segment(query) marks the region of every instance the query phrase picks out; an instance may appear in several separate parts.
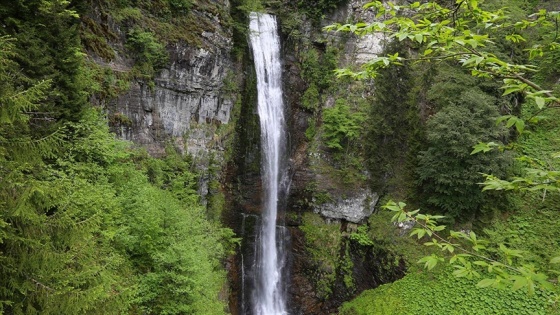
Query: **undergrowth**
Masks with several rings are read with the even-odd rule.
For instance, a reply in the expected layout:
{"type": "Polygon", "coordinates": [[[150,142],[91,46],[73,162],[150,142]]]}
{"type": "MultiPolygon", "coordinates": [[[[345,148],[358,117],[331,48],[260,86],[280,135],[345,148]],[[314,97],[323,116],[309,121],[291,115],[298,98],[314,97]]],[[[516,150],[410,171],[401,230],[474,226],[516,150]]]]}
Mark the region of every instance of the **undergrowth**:
{"type": "Polygon", "coordinates": [[[476,288],[476,281],[463,278],[456,278],[451,274],[451,270],[445,270],[438,272],[425,273],[420,271],[408,274],[404,278],[393,283],[383,285],[373,290],[364,291],[359,297],[350,302],[344,303],[340,310],[340,315],[373,315],[390,314],[413,315],[462,315],[466,314],[489,315],[529,314],[533,315],[544,314],[557,314],[557,310],[550,307],[548,303],[546,294],[540,291],[533,296],[529,296],[525,293],[520,291],[501,290],[492,288],[476,288]]]}

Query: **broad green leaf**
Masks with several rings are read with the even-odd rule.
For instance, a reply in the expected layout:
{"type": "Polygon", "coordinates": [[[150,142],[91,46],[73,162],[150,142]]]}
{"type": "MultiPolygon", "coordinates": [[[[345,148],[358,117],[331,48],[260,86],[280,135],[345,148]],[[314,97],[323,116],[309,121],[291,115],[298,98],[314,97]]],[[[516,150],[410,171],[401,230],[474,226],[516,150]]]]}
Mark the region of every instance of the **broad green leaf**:
{"type": "Polygon", "coordinates": [[[499,145],[493,142],[489,142],[487,143],[478,143],[477,145],[473,146],[473,152],[472,150],[470,154],[473,155],[477,153],[481,152],[485,153],[491,151],[493,148],[498,146],[499,145]]]}
{"type": "Polygon", "coordinates": [[[515,279],[513,286],[512,285],[512,290],[515,291],[519,289],[528,285],[528,279],[524,277],[520,276],[512,276],[512,279],[515,279]]]}
{"type": "Polygon", "coordinates": [[[503,94],[501,95],[503,96],[516,92],[521,91],[521,88],[518,86],[512,86],[507,88],[506,88],[503,94]]]}
{"type": "Polygon", "coordinates": [[[418,228],[414,229],[411,233],[410,236],[417,235],[418,239],[422,238],[426,233],[424,229],[422,228],[418,228]]]}
{"type": "Polygon", "coordinates": [[[482,288],[488,287],[494,285],[496,283],[496,279],[483,279],[477,283],[477,287],[482,288]]]}
{"type": "Polygon", "coordinates": [[[455,247],[451,244],[445,244],[442,249],[442,250],[446,250],[450,253],[453,253],[455,249],[455,247]]]}
{"type": "Polygon", "coordinates": [[[443,261],[443,259],[434,254],[430,255],[432,256],[427,256],[422,258],[417,262],[420,263],[424,263],[424,268],[426,268],[429,270],[433,269],[437,264],[439,261],[443,261]]]}
{"type": "Polygon", "coordinates": [[[541,109],[545,106],[545,99],[541,97],[537,97],[539,96],[535,97],[535,102],[538,108],[541,109]]]}
{"type": "Polygon", "coordinates": [[[518,119],[515,124],[515,129],[516,127],[517,132],[521,134],[524,130],[525,126],[525,122],[521,119],[518,119]]]}

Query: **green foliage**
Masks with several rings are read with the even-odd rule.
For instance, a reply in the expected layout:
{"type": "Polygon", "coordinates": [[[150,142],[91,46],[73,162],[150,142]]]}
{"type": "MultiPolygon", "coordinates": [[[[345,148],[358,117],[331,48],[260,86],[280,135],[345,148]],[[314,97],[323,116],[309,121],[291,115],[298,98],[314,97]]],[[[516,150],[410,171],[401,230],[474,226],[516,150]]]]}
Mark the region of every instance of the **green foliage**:
{"type": "MultiPolygon", "coordinates": [[[[369,297],[343,307],[343,314],[421,314],[425,313],[462,314],[556,313],[557,309],[547,308],[547,303],[558,303],[557,282],[541,272],[558,273],[549,266],[557,261],[558,244],[547,240],[557,238],[554,220],[547,219],[556,208],[557,196],[548,196],[557,190],[556,158],[527,156],[527,152],[555,146],[556,137],[549,134],[547,144],[521,146],[517,144],[501,145],[506,138],[502,126],[516,129],[522,139],[535,133],[534,123],[541,121],[543,110],[558,107],[555,61],[557,55],[556,30],[558,12],[542,10],[529,16],[523,10],[535,4],[519,1],[506,2],[469,0],[453,2],[416,2],[400,3],[375,1],[365,5],[375,10],[378,18],[374,22],[340,25],[330,28],[362,34],[381,32],[396,41],[405,43],[412,55],[388,52],[371,60],[358,72],[340,69],[339,74],[362,78],[380,77],[387,67],[412,62],[422,67],[437,69],[437,74],[420,84],[427,88],[418,104],[426,121],[427,148],[421,151],[418,160],[418,187],[423,190],[429,208],[465,220],[480,219],[479,214],[491,205],[509,210],[489,192],[496,190],[522,191],[515,198],[523,210],[523,214],[511,216],[508,224],[495,223],[495,228],[486,230],[492,239],[486,240],[469,230],[446,232],[444,226],[437,223],[443,217],[402,210],[404,204],[390,204],[386,207],[396,212],[393,219],[398,222],[412,221],[416,224],[411,234],[439,253],[433,252],[418,260],[426,269],[435,269],[446,260],[454,267],[444,270],[443,277],[460,283],[469,279],[469,291],[477,290],[474,285],[500,294],[485,297],[488,291],[475,294],[490,304],[475,303],[472,311],[460,307],[474,303],[453,304],[462,299],[450,296],[463,288],[449,287],[435,298],[400,300],[411,284],[401,287],[394,283],[395,292],[386,293],[390,287],[373,290],[369,297]],[[518,176],[508,180],[502,180],[509,162],[501,152],[505,147],[524,151],[517,164],[518,176]],[[487,173],[483,194],[480,190],[481,173],[487,173]],[[543,205],[537,205],[538,197],[554,199],[543,205]],[[495,82],[483,80],[501,78],[501,93],[495,82]],[[538,63],[549,65],[547,70],[535,68],[538,63]],[[529,115],[520,117],[522,105],[525,113],[529,107],[529,115]],[[459,65],[467,71],[457,71],[452,65],[459,65]],[[498,119],[498,109],[506,115],[498,119]],[[505,96],[500,100],[496,99],[499,93],[505,96]],[[495,291],[506,287],[511,290],[495,291]],[[544,238],[539,241],[541,230],[544,238]]],[[[431,292],[426,280],[408,296],[431,292]]]]}
{"type": "Polygon", "coordinates": [[[368,228],[366,225],[363,225],[358,227],[357,231],[351,234],[350,235],[350,239],[357,242],[359,244],[363,246],[370,246],[374,245],[374,241],[368,236],[367,232],[368,228]]]}
{"type": "Polygon", "coordinates": [[[238,9],[243,11],[247,14],[251,12],[260,12],[264,11],[264,9],[263,5],[260,0],[240,0],[241,3],[237,6],[235,7],[238,9]]]}
{"type": "MultiPolygon", "coordinates": [[[[510,61],[506,54],[494,53],[495,42],[492,38],[497,36],[505,42],[512,42],[509,46],[513,47],[526,41],[522,34],[537,29],[541,32],[554,32],[556,25],[555,21],[560,12],[541,10],[531,15],[531,19],[525,19],[519,14],[508,15],[507,9],[484,8],[483,3],[475,0],[458,2],[454,5],[440,5],[437,1],[417,2],[401,5],[390,2],[386,5],[381,1],[373,1],[364,6],[368,8],[375,9],[377,17],[385,16],[383,21],[329,26],[328,30],[349,31],[362,35],[374,32],[388,33],[389,38],[408,42],[419,48],[419,54],[409,59],[416,62],[424,62],[434,60],[454,60],[463,67],[469,70],[473,76],[484,78],[503,78],[505,94],[522,93],[528,98],[534,100],[538,108],[555,107],[559,104],[558,98],[531,80],[530,73],[535,71],[534,65],[518,62],[543,56],[558,49],[559,45],[554,41],[547,41],[535,44],[527,50],[526,58],[520,58],[513,53],[508,53],[515,59],[510,61]]],[[[357,73],[349,70],[340,70],[339,74],[362,78],[375,76],[378,70],[393,64],[399,64],[407,59],[394,54],[374,58],[364,65],[363,71],[357,73]]]]}
{"type": "Polygon", "coordinates": [[[344,99],[337,99],[334,106],[335,107],[324,109],[323,114],[323,127],[324,131],[323,136],[325,139],[325,145],[329,148],[340,151],[347,150],[351,143],[360,136],[363,126],[362,124],[365,118],[362,112],[352,112],[350,107],[344,99]]]}
{"type": "Polygon", "coordinates": [[[330,297],[332,293],[333,286],[336,280],[336,272],[340,264],[339,252],[342,241],[342,237],[339,224],[330,224],[325,222],[318,214],[310,213],[305,213],[303,217],[303,225],[299,228],[305,233],[305,242],[307,251],[310,253],[313,260],[312,279],[316,286],[317,292],[322,299],[326,299],[330,297]]]}
{"type": "MultiPolygon", "coordinates": [[[[373,190],[381,192],[397,193],[398,186],[405,186],[407,182],[409,187],[413,187],[416,158],[423,137],[424,125],[420,120],[419,114],[420,110],[418,105],[414,101],[413,96],[420,94],[414,89],[415,83],[413,79],[415,75],[409,63],[407,63],[400,67],[393,67],[381,70],[375,80],[375,89],[374,98],[369,110],[365,129],[367,140],[365,146],[367,166],[371,176],[373,190]]],[[[391,44],[386,48],[387,52],[399,52],[403,55],[407,47],[397,44],[391,44]]]]}
{"type": "Polygon", "coordinates": [[[131,151],[128,144],[115,140],[104,122],[95,111],[87,111],[83,121],[72,124],[72,132],[66,135],[73,141],[63,143],[63,148],[52,163],[33,166],[11,160],[12,170],[3,176],[2,193],[4,202],[0,223],[8,227],[3,235],[0,294],[4,309],[9,312],[29,312],[36,310],[42,314],[62,314],[75,313],[112,314],[124,312],[130,309],[140,309],[147,314],[222,314],[224,306],[218,297],[226,277],[219,265],[232,236],[230,231],[216,227],[207,220],[196,193],[196,175],[190,172],[190,163],[172,151],[164,160],[151,159],[131,151]]]}
{"type": "Polygon", "coordinates": [[[112,1],[120,8],[127,10],[130,10],[132,6],[139,6],[144,9],[149,11],[154,14],[164,17],[179,16],[187,14],[190,10],[193,4],[192,0],[166,0],[144,1],[122,0],[112,1]]]}
{"type": "Polygon", "coordinates": [[[554,314],[555,310],[550,307],[547,302],[548,296],[541,291],[534,297],[530,297],[520,292],[515,292],[490,288],[477,288],[474,281],[463,278],[458,279],[452,276],[450,272],[440,272],[436,274],[428,274],[420,272],[414,272],[407,275],[403,278],[392,283],[383,285],[373,290],[364,291],[360,296],[350,302],[344,303],[340,310],[339,315],[369,315],[400,314],[404,315],[439,314],[481,314],[497,314],[554,314]]]}
{"type": "Polygon", "coordinates": [[[356,284],[355,284],[353,272],[354,264],[351,257],[350,250],[349,242],[345,242],[345,251],[344,256],[340,264],[340,272],[343,276],[343,282],[346,288],[347,289],[352,292],[356,290],[356,284]]]}
{"type": "MultiPolygon", "coordinates": [[[[94,110],[83,111],[82,119],[52,131],[48,124],[38,128],[30,128],[35,120],[28,112],[38,108],[47,97],[50,82],[44,80],[26,89],[17,84],[17,79],[1,83],[0,171],[0,312],[19,314],[117,314],[140,309],[147,314],[223,314],[224,304],[217,298],[226,277],[219,264],[232,238],[231,231],[217,227],[207,221],[196,194],[196,175],[192,173],[189,161],[176,154],[170,154],[163,160],[155,160],[133,152],[128,143],[118,141],[109,133],[106,121],[94,110]],[[153,184],[149,180],[149,170],[162,170],[152,172],[153,184]]],[[[18,64],[12,61],[10,41],[4,37],[0,57],[0,77],[9,77],[18,74],[18,64]]]]}
{"type": "Polygon", "coordinates": [[[192,5],[192,1],[188,0],[168,0],[169,5],[171,10],[174,14],[180,13],[184,14],[188,12],[190,9],[192,5]]]}
{"type": "Polygon", "coordinates": [[[161,190],[148,184],[147,178],[128,176],[128,180],[120,188],[119,199],[123,206],[120,228],[115,237],[117,246],[125,250],[136,270],[141,271],[138,275],[138,290],[134,302],[145,312],[152,314],[182,314],[189,313],[222,314],[223,303],[217,299],[217,293],[221,290],[225,276],[224,272],[216,272],[220,265],[219,260],[224,253],[220,238],[220,233],[205,220],[204,209],[198,205],[192,197],[190,202],[183,198],[177,199],[177,192],[161,190]]]}
{"type": "Polygon", "coordinates": [[[305,132],[306,139],[311,142],[314,138],[317,132],[316,121],[315,117],[312,117],[308,119],[308,127],[305,132]]]}
{"type": "MultiPolygon", "coordinates": [[[[118,157],[104,151],[106,146],[96,146],[94,142],[86,143],[97,135],[84,137],[82,128],[71,128],[72,132],[64,131],[65,138],[71,138],[73,142],[64,141],[57,144],[62,147],[55,153],[50,153],[47,157],[51,164],[36,158],[32,164],[19,159],[2,160],[2,164],[10,168],[3,171],[1,196],[4,201],[1,205],[1,222],[7,223],[0,258],[3,262],[1,269],[0,298],[3,302],[0,308],[10,313],[26,313],[57,314],[90,312],[94,314],[116,313],[126,310],[130,304],[133,283],[129,279],[130,269],[120,253],[112,248],[110,235],[115,230],[110,218],[118,213],[119,208],[114,199],[114,190],[104,177],[99,175],[104,172],[102,163],[118,157]],[[100,164],[90,163],[79,153],[85,150],[103,154],[100,164]]],[[[44,158],[42,150],[33,149],[31,153],[44,158]]],[[[109,135],[102,123],[101,135],[103,130],[109,135]]],[[[73,127],[83,126],[76,123],[73,127]]]]}
{"type": "Polygon", "coordinates": [[[36,0],[24,2],[20,1],[0,4],[0,19],[5,22],[0,32],[0,36],[8,35],[15,39],[13,43],[13,56],[12,60],[18,64],[20,73],[12,75],[10,83],[23,88],[29,88],[39,81],[46,80],[51,82],[50,88],[45,91],[45,97],[36,111],[40,113],[38,118],[48,121],[60,118],[67,120],[79,120],[82,108],[87,104],[86,94],[82,93],[85,83],[81,78],[81,67],[83,60],[79,38],[78,27],[79,21],[75,12],[70,10],[70,3],[66,1],[41,1],[36,0]]]}
{"type": "Polygon", "coordinates": [[[416,262],[420,259],[432,253],[432,248],[423,246],[419,246],[418,242],[414,239],[409,237],[403,237],[409,232],[400,228],[391,221],[392,214],[388,211],[378,211],[368,218],[368,231],[367,235],[375,247],[380,249],[396,258],[401,258],[406,262],[408,271],[412,272],[420,267],[416,262]]]}
{"type": "Polygon", "coordinates": [[[297,2],[299,8],[302,8],[305,12],[314,22],[318,24],[325,16],[328,12],[332,11],[337,8],[337,6],[343,2],[340,0],[309,0],[305,1],[301,0],[297,2]]]}
{"type": "Polygon", "coordinates": [[[316,85],[312,83],[311,83],[304,93],[301,100],[302,106],[305,110],[312,112],[314,112],[318,107],[320,102],[319,93],[319,92],[316,85]]]}
{"type": "MultiPolygon", "coordinates": [[[[132,148],[130,143],[119,141],[109,132],[106,121],[97,110],[84,108],[91,93],[102,93],[106,97],[113,97],[125,89],[129,77],[83,62],[78,30],[79,20],[72,8],[84,10],[84,1],[32,1],[0,4],[0,15],[4,23],[0,38],[0,314],[224,314],[225,304],[219,295],[224,286],[225,275],[220,262],[234,245],[233,232],[209,221],[196,193],[198,175],[193,173],[191,161],[170,150],[163,159],[154,159],[132,148]]],[[[127,48],[133,52],[139,64],[149,70],[141,74],[148,75],[167,62],[165,48],[152,33],[136,27],[129,32],[127,48]]],[[[148,6],[155,11],[168,6],[177,12],[188,9],[189,1],[141,1],[140,6],[148,6]]],[[[128,118],[115,115],[110,118],[121,124],[129,123],[128,118]]],[[[108,3],[100,3],[100,10],[108,3]]]]}
{"type": "Polygon", "coordinates": [[[165,66],[168,60],[168,56],[164,45],[157,41],[157,40],[152,32],[147,32],[137,28],[135,28],[128,33],[126,46],[132,53],[137,63],[135,65],[142,76],[150,78],[154,76],[156,71],[165,66]]]}
{"type": "MultiPolygon", "coordinates": [[[[555,286],[546,275],[541,272],[532,265],[520,262],[524,255],[523,251],[510,248],[501,243],[494,247],[488,247],[488,241],[478,237],[474,231],[457,231],[449,230],[449,237],[442,236],[445,226],[437,223],[444,216],[421,214],[419,210],[410,211],[405,209],[406,204],[402,202],[397,203],[390,201],[383,207],[395,213],[391,221],[401,223],[408,222],[416,225],[409,236],[417,236],[419,240],[426,236],[430,241],[423,244],[438,249],[443,255],[433,253],[420,259],[417,263],[423,263],[425,268],[430,270],[440,263],[447,260],[454,269],[453,276],[460,278],[474,279],[480,278],[482,274],[487,277],[478,282],[477,286],[483,288],[492,286],[499,289],[510,288],[512,292],[523,288],[529,295],[533,295],[539,290],[548,291],[547,295],[555,302],[559,300],[559,295],[555,286]]],[[[551,263],[555,263],[556,259],[552,258],[551,263]]]]}
{"type": "Polygon", "coordinates": [[[505,174],[505,170],[508,165],[506,156],[497,151],[485,154],[471,155],[471,148],[479,142],[498,141],[505,136],[504,130],[494,124],[498,113],[494,105],[495,99],[477,89],[464,90],[453,102],[430,118],[427,123],[426,133],[428,149],[419,153],[418,162],[419,185],[427,196],[427,203],[444,213],[454,218],[470,218],[478,213],[485,202],[485,197],[477,184],[482,180],[481,173],[505,174]]]}
{"type": "MultiPolygon", "coordinates": [[[[549,112],[542,115],[544,119],[537,124],[531,125],[529,130],[523,133],[516,144],[515,149],[525,154],[517,159],[517,176],[504,180],[488,177],[484,184],[483,189],[490,190],[495,189],[508,190],[508,194],[512,195],[516,203],[515,212],[503,220],[497,220],[485,229],[489,242],[497,247],[499,243],[524,251],[522,260],[524,264],[530,264],[542,271],[550,268],[549,261],[560,254],[557,242],[558,236],[556,235],[559,230],[556,219],[559,199],[555,171],[558,166],[558,160],[554,157],[560,146],[556,135],[559,133],[558,112],[549,112]]],[[[530,111],[525,111],[523,115],[532,115],[530,111]]]]}
{"type": "Polygon", "coordinates": [[[338,60],[338,53],[337,49],[331,46],[327,46],[325,52],[321,54],[318,49],[311,47],[303,52],[301,56],[302,76],[310,85],[314,85],[318,92],[322,91],[330,87],[335,78],[334,70],[336,69],[338,60]]]}

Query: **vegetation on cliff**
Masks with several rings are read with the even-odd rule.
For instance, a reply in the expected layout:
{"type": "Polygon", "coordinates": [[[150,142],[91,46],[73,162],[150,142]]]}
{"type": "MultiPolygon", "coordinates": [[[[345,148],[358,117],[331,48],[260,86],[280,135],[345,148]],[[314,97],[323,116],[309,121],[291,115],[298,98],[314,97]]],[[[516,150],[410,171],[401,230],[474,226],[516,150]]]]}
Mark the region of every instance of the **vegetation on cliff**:
{"type": "MultiPolygon", "coordinates": [[[[102,110],[89,107],[88,98],[110,99],[125,91],[131,79],[150,81],[168,60],[166,45],[179,41],[204,48],[203,31],[219,31],[215,19],[234,28],[234,39],[242,50],[245,42],[245,27],[215,2],[179,0],[138,1],[118,0],[95,1],[31,0],[0,5],[0,154],[0,314],[224,314],[225,276],[221,261],[232,248],[232,232],[218,225],[223,197],[209,200],[210,213],[200,205],[193,162],[170,147],[163,158],[156,159],[111,135],[102,110]],[[86,50],[107,64],[120,54],[134,62],[127,71],[101,67],[83,55],[86,50]],[[114,29],[99,21],[117,24],[114,29]]],[[[298,201],[304,209],[347,195],[370,179],[371,188],[389,198],[401,199],[430,213],[446,214],[445,222],[451,227],[486,238],[487,256],[506,265],[530,266],[536,270],[552,270],[550,262],[560,255],[558,209],[557,113],[544,109],[558,106],[558,14],[537,10],[554,8],[559,1],[439,1],[441,10],[423,12],[426,19],[411,20],[406,14],[392,24],[408,27],[380,29],[393,34],[394,42],[386,46],[386,55],[373,60],[357,77],[375,76],[375,84],[334,78],[345,39],[306,38],[302,26],[306,20],[317,26],[327,12],[342,4],[339,0],[289,2],[269,1],[265,4],[281,13],[285,40],[294,46],[302,78],[300,111],[306,122],[305,142],[309,145],[310,165],[317,177],[308,184],[309,199],[298,201]],[[480,8],[497,13],[480,25],[480,8]],[[523,250],[521,257],[511,257],[501,248],[523,250]],[[444,11],[453,18],[447,24],[437,20],[444,11]],[[430,40],[448,34],[454,40],[430,40]],[[474,146],[485,153],[471,154],[474,146]],[[487,178],[486,191],[479,185],[487,178]]],[[[340,308],[341,314],[507,314],[557,314],[557,280],[550,273],[551,292],[535,288],[533,297],[526,294],[532,280],[504,281],[516,291],[477,287],[478,280],[454,277],[463,269],[437,266],[429,273],[416,266],[417,260],[432,267],[434,261],[422,258],[438,252],[406,237],[409,232],[392,224],[387,213],[372,215],[365,226],[344,228],[339,224],[326,224],[318,215],[307,213],[298,217],[313,270],[309,273],[319,300],[336,299],[335,293],[355,294],[359,284],[354,273],[364,262],[365,252],[383,251],[390,254],[379,271],[399,266],[402,258],[409,267],[405,278],[366,292],[340,308]]],[[[233,16],[242,21],[249,9],[264,7],[262,2],[234,0],[233,16]]],[[[348,24],[340,27],[360,33],[383,27],[382,20],[378,24],[348,24]]],[[[400,6],[376,6],[388,21],[400,6]]],[[[239,127],[241,137],[256,130],[255,121],[239,127]]],[[[113,115],[109,120],[119,126],[131,123],[126,116],[113,115]]],[[[248,77],[245,101],[250,103],[254,94],[248,77]]],[[[255,146],[242,138],[238,144],[246,150],[255,146]]],[[[481,276],[493,280],[496,275],[487,269],[481,276]]],[[[406,3],[412,11],[425,3],[406,3]]],[[[498,287],[495,280],[481,285],[498,287]]],[[[249,170],[258,174],[258,162],[249,170]]],[[[216,180],[209,189],[219,190],[216,180]]]]}
{"type": "Polygon", "coordinates": [[[377,151],[365,153],[391,166],[378,169],[376,163],[369,165],[373,172],[382,175],[374,179],[376,187],[385,188],[386,198],[404,199],[428,213],[404,210],[402,203],[388,203],[387,208],[397,213],[393,218],[399,227],[381,224],[376,215],[369,219],[371,243],[393,240],[386,248],[405,257],[410,264],[409,273],[404,279],[365,293],[341,308],[341,314],[450,314],[457,313],[492,314],[509,313],[554,314],[558,312],[558,291],[555,265],[560,248],[556,238],[547,231],[558,231],[558,220],[544,220],[557,211],[557,162],[554,154],[559,148],[555,140],[544,141],[557,126],[557,89],[558,71],[541,68],[557,59],[557,11],[545,11],[558,3],[533,1],[498,1],[459,1],[452,3],[437,2],[396,3],[373,2],[367,5],[376,11],[378,20],[370,24],[364,23],[340,25],[334,28],[363,34],[375,31],[384,32],[402,47],[400,51],[389,45],[386,54],[373,59],[358,71],[340,70],[340,74],[361,78],[376,76],[377,92],[389,92],[397,98],[381,94],[375,96],[374,107],[381,106],[368,118],[383,123],[369,129],[377,151]],[[429,247],[406,253],[411,243],[401,241],[402,234],[410,234],[406,227],[411,221],[414,226],[412,234],[429,247]],[[402,114],[419,122],[406,133],[399,129],[402,114]],[[391,136],[403,133],[398,151],[383,152],[383,141],[399,146],[391,136]],[[414,266],[416,261],[435,271],[430,275],[414,266]],[[428,214],[442,214],[447,227],[434,223],[439,217],[428,214]],[[404,90],[393,85],[394,81],[403,82],[404,90]],[[394,179],[395,174],[402,174],[403,182],[394,179]],[[404,110],[386,109],[392,104],[404,110]],[[440,266],[442,262],[448,262],[451,268],[440,266]],[[396,63],[400,70],[387,67],[396,63]],[[539,242],[547,243],[546,249],[540,246],[539,242]]]}

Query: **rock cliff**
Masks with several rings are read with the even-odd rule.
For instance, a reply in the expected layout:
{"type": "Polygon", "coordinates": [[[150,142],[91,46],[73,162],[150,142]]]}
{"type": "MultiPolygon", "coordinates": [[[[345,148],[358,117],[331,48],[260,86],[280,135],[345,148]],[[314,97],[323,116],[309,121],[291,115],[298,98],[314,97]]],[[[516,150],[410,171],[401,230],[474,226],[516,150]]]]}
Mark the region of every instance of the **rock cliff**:
{"type": "MultiPolygon", "coordinates": [[[[144,147],[154,156],[163,155],[168,144],[192,156],[198,168],[203,170],[199,190],[212,207],[212,194],[224,194],[221,206],[228,209],[220,217],[240,235],[253,235],[250,230],[245,231],[246,219],[260,213],[261,196],[259,134],[258,118],[255,111],[256,96],[250,56],[245,50],[243,58],[232,59],[234,44],[243,50],[244,44],[234,43],[229,1],[221,0],[192,7],[190,14],[196,26],[187,40],[170,40],[165,42],[169,61],[150,78],[134,75],[135,60],[126,49],[127,32],[135,23],[126,20],[116,21],[101,5],[94,6],[87,17],[112,35],[107,37],[107,44],[113,56],[109,58],[91,49],[89,58],[116,77],[125,77],[127,82],[125,90],[109,98],[93,98],[92,103],[106,107],[112,128],[118,136],[144,147]]],[[[324,314],[335,311],[343,301],[380,282],[371,280],[375,272],[361,256],[353,251],[356,245],[350,242],[348,235],[371,214],[378,198],[376,194],[368,189],[366,172],[360,167],[359,142],[345,156],[325,147],[322,112],[345,100],[353,112],[362,112],[373,90],[370,83],[326,82],[335,67],[362,63],[382,50],[383,38],[377,35],[358,37],[342,34],[325,33],[293,5],[288,4],[278,11],[283,34],[285,102],[287,106],[289,129],[289,189],[284,213],[279,220],[287,223],[291,241],[289,260],[292,267],[289,289],[291,310],[295,314],[324,314]],[[319,232],[314,242],[310,241],[310,231],[334,231],[339,241],[330,248],[330,258],[313,256],[314,246],[321,246],[321,239],[329,236],[319,232]],[[302,105],[311,85],[317,85],[321,91],[313,108],[302,105]],[[338,51],[337,56],[327,60],[332,48],[338,51]],[[308,214],[313,212],[321,214],[310,221],[308,214]],[[313,75],[313,67],[325,75],[313,75]]],[[[241,290],[242,256],[237,255],[227,262],[230,273],[230,311],[236,315],[243,301],[241,290]]],[[[355,0],[340,6],[323,23],[366,20],[369,14],[361,9],[365,0],[355,0]]],[[[375,260],[370,251],[360,250],[369,253],[368,260],[375,260]]],[[[244,239],[242,247],[252,247],[244,239]]]]}
{"type": "Polygon", "coordinates": [[[168,22],[153,16],[151,12],[137,11],[149,17],[145,20],[123,17],[118,8],[107,7],[103,2],[94,3],[84,20],[89,29],[103,29],[106,36],[108,54],[103,54],[93,49],[88,52],[90,58],[103,68],[112,71],[116,77],[125,77],[127,89],[114,97],[103,99],[93,99],[92,101],[107,108],[111,126],[118,136],[131,141],[146,148],[151,155],[158,156],[163,154],[166,146],[171,143],[183,152],[191,154],[197,160],[208,160],[209,156],[217,154],[219,161],[223,147],[223,128],[218,127],[229,123],[235,96],[224,90],[224,83],[233,68],[231,52],[233,46],[229,12],[230,0],[222,0],[206,3],[202,1],[193,6],[182,23],[192,23],[191,26],[181,26],[192,32],[175,38],[161,30],[168,22]],[[161,38],[169,59],[164,67],[156,70],[152,79],[137,75],[134,68],[136,60],[127,48],[127,33],[136,26],[161,38]]]}

